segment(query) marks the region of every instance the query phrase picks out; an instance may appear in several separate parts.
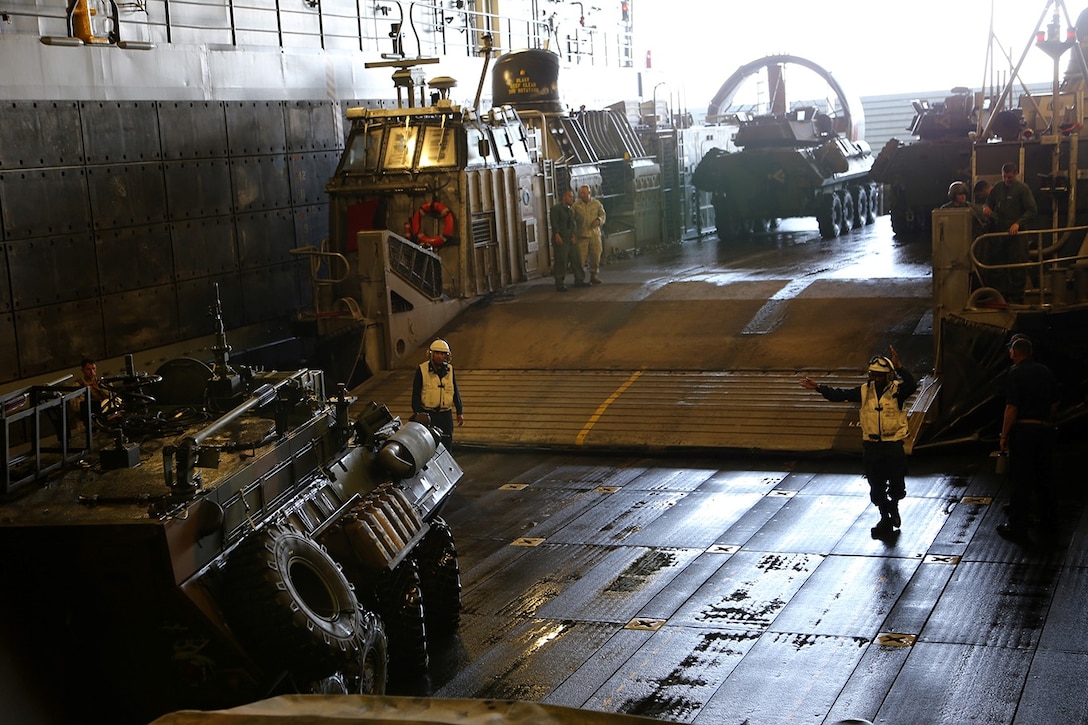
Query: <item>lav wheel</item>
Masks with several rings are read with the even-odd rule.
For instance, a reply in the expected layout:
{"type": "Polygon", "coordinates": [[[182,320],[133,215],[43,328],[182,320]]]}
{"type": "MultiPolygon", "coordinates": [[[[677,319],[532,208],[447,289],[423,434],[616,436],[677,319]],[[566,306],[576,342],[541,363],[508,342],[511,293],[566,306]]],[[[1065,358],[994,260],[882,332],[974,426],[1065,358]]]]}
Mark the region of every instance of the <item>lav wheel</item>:
{"type": "Polygon", "coordinates": [[[838,196],[833,193],[826,193],[820,200],[820,209],[817,215],[817,220],[822,238],[829,239],[839,236],[841,232],[842,209],[838,196]]]}
{"type": "Polygon", "coordinates": [[[358,653],[347,661],[340,670],[311,684],[307,694],[330,695],[384,695],[386,690],[388,657],[388,646],[386,636],[380,619],[374,614],[364,610],[363,615],[370,630],[358,653]]]}
{"type": "Polygon", "coordinates": [[[867,191],[864,187],[858,187],[853,189],[855,213],[854,218],[854,227],[857,228],[870,223],[869,198],[867,191]]]}
{"type": "Polygon", "coordinates": [[[252,535],[232,554],[224,573],[225,607],[233,629],[265,660],[306,680],[327,677],[361,654],[370,633],[366,614],[341,570],[321,546],[304,534],[284,525],[274,525],[252,535]]]}
{"type": "Polygon", "coordinates": [[[378,619],[374,638],[365,652],[347,667],[345,673],[349,694],[376,695],[385,695],[386,688],[388,661],[388,643],[383,627],[378,619]]]}
{"type": "Polygon", "coordinates": [[[460,623],[461,601],[461,584],[459,567],[453,534],[448,525],[442,518],[436,518],[431,524],[431,528],[419,544],[416,555],[423,594],[425,621],[428,632],[434,635],[447,635],[455,632],[460,623]]]}
{"type": "Polygon", "coordinates": [[[880,192],[876,183],[872,181],[868,187],[868,212],[866,216],[866,224],[871,224],[875,222],[876,218],[880,212],[880,192]]]}
{"type": "Polygon", "coordinates": [[[407,559],[390,572],[382,572],[377,585],[378,608],[390,643],[389,668],[395,677],[425,672],[429,665],[424,614],[424,604],[417,565],[413,559],[407,559]]]}
{"type": "Polygon", "coordinates": [[[841,209],[841,214],[840,233],[843,234],[850,232],[854,225],[855,210],[853,199],[848,189],[838,192],[841,209]]]}

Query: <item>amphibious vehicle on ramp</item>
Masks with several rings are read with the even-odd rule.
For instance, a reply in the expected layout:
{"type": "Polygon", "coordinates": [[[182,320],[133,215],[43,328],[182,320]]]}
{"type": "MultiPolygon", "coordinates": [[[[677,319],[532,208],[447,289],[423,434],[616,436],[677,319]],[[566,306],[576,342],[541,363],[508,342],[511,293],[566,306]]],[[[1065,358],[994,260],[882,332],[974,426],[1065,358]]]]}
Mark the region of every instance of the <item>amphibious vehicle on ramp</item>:
{"type": "MultiPolygon", "coordinates": [[[[129,372],[102,381],[111,394],[100,413],[84,386],[44,385],[13,392],[3,398],[3,495],[0,499],[0,544],[8,554],[0,565],[7,595],[2,606],[3,634],[29,683],[63,682],[81,720],[143,723],[174,709],[230,707],[279,693],[383,693],[388,667],[418,674],[428,665],[427,636],[454,631],[460,616],[460,580],[452,533],[438,514],[463,472],[427,426],[395,418],[377,402],[355,407],[343,386],[330,397],[321,370],[263,371],[231,365],[220,314],[215,365],[185,358],[167,361],[153,374],[129,372]]],[[[71,721],[77,712],[61,712],[57,719],[71,721]]]]}
{"type": "Polygon", "coordinates": [[[868,179],[873,157],[867,144],[862,139],[864,125],[860,102],[852,102],[831,74],[811,61],[791,55],[774,55],[742,65],[723,85],[709,105],[708,122],[721,118],[745,80],[765,67],[770,90],[770,112],[754,115],[742,112],[729,115],[729,122],[739,125],[733,142],[741,149],[734,153],[712,148],[697,167],[691,181],[698,190],[712,193],[719,234],[766,231],[778,218],[816,216],[823,237],[832,238],[873,221],[880,207],[879,188],[868,179]],[[787,109],[784,70],[788,64],[798,65],[813,71],[828,84],[837,100],[827,108],[802,103],[787,109]]]}

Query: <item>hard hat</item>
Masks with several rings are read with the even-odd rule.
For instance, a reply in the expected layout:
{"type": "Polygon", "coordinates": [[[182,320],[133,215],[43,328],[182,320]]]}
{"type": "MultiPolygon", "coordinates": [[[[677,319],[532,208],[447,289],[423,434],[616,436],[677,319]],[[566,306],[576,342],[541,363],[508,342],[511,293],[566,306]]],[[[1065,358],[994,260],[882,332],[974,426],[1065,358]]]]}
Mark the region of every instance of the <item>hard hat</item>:
{"type": "Polygon", "coordinates": [[[450,354],[451,350],[447,342],[441,339],[436,339],[431,344],[429,348],[429,353],[440,352],[450,354]]]}
{"type": "Polygon", "coordinates": [[[969,195],[970,191],[966,183],[962,181],[954,181],[948,188],[948,198],[951,200],[955,200],[955,196],[959,194],[969,195]]]}
{"type": "Polygon", "coordinates": [[[892,363],[888,358],[881,356],[876,356],[871,359],[867,370],[870,373],[877,373],[889,375],[893,375],[895,371],[894,365],[892,363]]]}

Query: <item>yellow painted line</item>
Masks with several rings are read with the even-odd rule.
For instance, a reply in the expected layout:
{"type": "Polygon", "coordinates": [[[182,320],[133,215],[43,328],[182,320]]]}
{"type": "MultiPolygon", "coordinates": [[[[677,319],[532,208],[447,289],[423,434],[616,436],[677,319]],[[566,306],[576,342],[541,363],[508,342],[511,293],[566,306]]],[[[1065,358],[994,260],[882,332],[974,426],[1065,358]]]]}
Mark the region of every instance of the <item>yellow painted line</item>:
{"type": "Polygon", "coordinates": [[[575,442],[576,446],[582,446],[585,439],[595,424],[603,415],[610,405],[622,395],[641,375],[644,371],[640,370],[635,372],[611,395],[599,406],[576,437],[575,442]]]}

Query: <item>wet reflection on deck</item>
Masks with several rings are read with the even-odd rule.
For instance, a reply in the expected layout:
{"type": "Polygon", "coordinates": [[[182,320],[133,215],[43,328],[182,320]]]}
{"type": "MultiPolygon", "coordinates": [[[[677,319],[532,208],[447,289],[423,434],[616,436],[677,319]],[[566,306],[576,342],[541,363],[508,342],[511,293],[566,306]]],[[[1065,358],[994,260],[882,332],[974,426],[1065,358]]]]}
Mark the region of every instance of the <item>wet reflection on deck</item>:
{"type": "MultiPolygon", "coordinates": [[[[799,460],[726,457],[691,460],[468,452],[458,454],[467,473],[444,514],[456,534],[462,569],[464,612],[458,635],[431,648],[431,680],[395,684],[399,692],[450,697],[523,699],[693,723],[832,723],[849,716],[884,723],[1082,723],[1088,715],[1088,692],[1070,680],[1088,664],[1083,608],[1088,586],[1083,492],[1071,486],[1063,492],[1061,544],[1054,550],[1011,544],[995,533],[1007,495],[1007,481],[994,475],[984,450],[913,456],[900,536],[893,541],[872,540],[869,530],[876,518],[856,459],[799,460]]],[[[1065,462],[1072,465],[1073,441],[1067,441],[1065,462]]]]}

